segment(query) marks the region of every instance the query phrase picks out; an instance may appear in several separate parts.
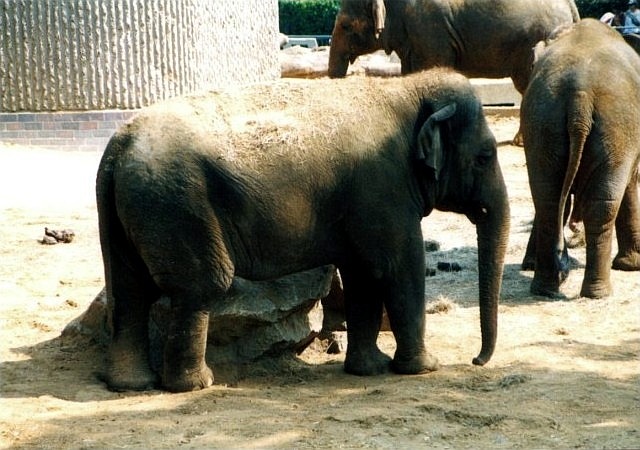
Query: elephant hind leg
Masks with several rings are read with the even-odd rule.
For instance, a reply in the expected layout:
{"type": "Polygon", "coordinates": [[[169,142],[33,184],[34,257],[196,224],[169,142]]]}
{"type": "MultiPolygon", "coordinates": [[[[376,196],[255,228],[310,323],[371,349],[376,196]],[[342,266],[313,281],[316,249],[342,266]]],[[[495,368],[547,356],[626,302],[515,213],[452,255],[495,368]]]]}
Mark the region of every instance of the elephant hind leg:
{"type": "Polygon", "coordinates": [[[172,392],[185,392],[203,389],[212,385],[214,380],[213,373],[205,361],[209,323],[209,305],[224,298],[231,283],[231,276],[227,284],[212,276],[221,270],[214,261],[201,260],[196,263],[189,257],[189,250],[182,249],[186,255],[185,259],[176,258],[176,264],[188,271],[179,270],[175,273],[167,273],[157,277],[160,285],[171,301],[171,313],[164,346],[161,381],[164,388],[172,392]]]}
{"type": "Polygon", "coordinates": [[[111,340],[107,353],[107,364],[106,371],[101,377],[109,389],[115,391],[146,390],[155,388],[158,383],[158,376],[151,369],[149,357],[149,345],[148,323],[151,304],[159,298],[160,293],[142,263],[136,257],[122,255],[119,249],[115,249],[107,256],[107,293],[111,316],[112,328],[111,340]]]}
{"type": "Polygon", "coordinates": [[[616,219],[616,230],[618,246],[618,252],[613,261],[612,268],[616,270],[633,271],[640,271],[640,202],[638,198],[637,184],[639,176],[637,172],[627,187],[616,219]]]}
{"type": "Polygon", "coordinates": [[[196,306],[200,303],[201,298],[190,299],[185,296],[180,296],[180,302],[174,301],[175,295],[172,299],[172,317],[170,322],[164,349],[164,362],[162,372],[162,386],[170,392],[185,392],[203,389],[212,386],[214,379],[213,373],[205,361],[209,320],[209,311],[196,306]]]}
{"type": "Polygon", "coordinates": [[[214,216],[204,214],[200,217],[175,214],[170,218],[158,217],[154,225],[154,233],[174,237],[163,241],[161,245],[145,246],[144,258],[156,284],[171,301],[171,311],[164,347],[161,377],[162,386],[172,392],[183,392],[203,389],[213,385],[213,373],[205,361],[209,322],[209,308],[211,303],[222,300],[232,283],[235,267],[232,256],[224,242],[223,235],[214,216]]]}
{"type": "Polygon", "coordinates": [[[208,265],[203,265],[200,271],[191,266],[192,272],[191,277],[181,280],[182,276],[163,276],[162,285],[171,302],[171,312],[164,347],[161,380],[162,386],[170,392],[185,392],[203,389],[212,385],[214,379],[212,370],[208,366],[205,359],[209,324],[209,304],[223,298],[226,294],[227,287],[219,286],[210,281],[213,270],[208,265]]]}
{"type": "Polygon", "coordinates": [[[595,298],[601,298],[609,296],[612,292],[612,288],[610,280],[610,272],[611,268],[610,261],[613,233],[614,222],[613,217],[609,218],[605,211],[610,211],[610,215],[615,213],[614,202],[593,202],[597,205],[590,211],[585,214],[585,234],[587,246],[585,273],[580,294],[582,297],[595,298]],[[595,223],[587,219],[592,217],[604,218],[603,222],[599,223],[595,223]]]}
{"type": "MultiPolygon", "coordinates": [[[[547,221],[543,223],[538,214],[534,220],[534,224],[527,248],[527,254],[523,263],[523,271],[526,263],[531,267],[531,256],[530,252],[535,252],[535,261],[533,265],[535,269],[534,276],[530,288],[530,292],[534,295],[538,295],[556,299],[562,299],[566,297],[560,291],[560,287],[568,277],[570,269],[568,252],[565,245],[559,254],[557,250],[558,246],[554,239],[557,234],[555,231],[555,224],[547,221]]],[[[552,206],[548,210],[554,210],[552,206]]]]}

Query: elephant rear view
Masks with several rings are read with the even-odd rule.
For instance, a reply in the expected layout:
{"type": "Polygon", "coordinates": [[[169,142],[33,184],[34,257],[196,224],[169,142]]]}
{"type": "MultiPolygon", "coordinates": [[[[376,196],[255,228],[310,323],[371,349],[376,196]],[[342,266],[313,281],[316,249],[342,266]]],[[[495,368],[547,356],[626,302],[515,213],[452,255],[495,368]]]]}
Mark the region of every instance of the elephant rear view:
{"type": "Polygon", "coordinates": [[[574,217],[582,218],[585,226],[587,250],[585,273],[580,295],[586,297],[603,297],[611,294],[610,261],[614,226],[618,244],[618,252],[613,261],[613,269],[640,271],[640,212],[637,183],[640,146],[640,58],[616,31],[596,20],[586,19],[561,31],[547,42],[542,42],[535,48],[539,56],[521,107],[521,120],[530,186],[536,212],[525,262],[535,257],[535,273],[531,288],[532,293],[550,296],[559,295],[559,286],[568,274],[568,260],[563,230],[569,196],[574,195],[574,217]]]}
{"type": "Polygon", "coordinates": [[[425,262],[420,220],[435,208],[465,214],[477,226],[480,312],[483,347],[473,363],[484,365],[494,352],[497,332],[497,310],[509,223],[508,197],[498,162],[495,140],[487,126],[479,100],[465,77],[446,70],[435,70],[399,80],[346,80],[286,81],[175,99],[149,108],[114,135],[106,149],[98,171],[97,199],[108,301],[111,309],[113,333],[105,378],[110,390],[148,389],[158,384],[169,391],[186,391],[208,387],[214,380],[205,358],[209,302],[224,302],[234,276],[252,280],[270,279],[332,263],[340,269],[344,290],[348,341],[344,369],[355,375],[378,374],[390,368],[397,373],[423,373],[439,367],[424,344],[425,262]],[[153,373],[148,363],[148,308],[162,293],[171,299],[172,312],[160,375],[153,373]],[[376,342],[384,306],[398,347],[392,360],[378,349],[376,342]]]}
{"type": "Polygon", "coordinates": [[[328,72],[330,77],[345,77],[348,67],[358,56],[383,49],[388,53],[395,51],[401,60],[403,74],[439,66],[451,67],[470,77],[502,78],[511,77],[517,90],[522,94],[527,86],[531,67],[530,50],[539,41],[548,37],[556,27],[580,20],[574,0],[347,0],[343,0],[332,33],[328,72]]]}

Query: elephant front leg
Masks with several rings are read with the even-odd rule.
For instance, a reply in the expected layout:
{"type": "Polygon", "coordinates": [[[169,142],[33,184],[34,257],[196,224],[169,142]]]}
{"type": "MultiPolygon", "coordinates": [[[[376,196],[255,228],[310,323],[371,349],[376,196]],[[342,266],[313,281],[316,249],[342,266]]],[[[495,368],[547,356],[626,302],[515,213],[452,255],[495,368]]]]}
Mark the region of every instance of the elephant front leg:
{"type": "Polygon", "coordinates": [[[531,271],[535,270],[536,254],[536,241],[537,237],[536,235],[537,229],[535,216],[534,218],[526,249],[525,255],[522,262],[521,266],[521,270],[526,271],[531,271]]]}
{"type": "Polygon", "coordinates": [[[612,268],[616,270],[633,271],[640,271],[640,202],[638,198],[638,193],[637,186],[639,174],[637,172],[627,187],[616,219],[616,231],[618,246],[618,252],[613,261],[612,268]]]}
{"type": "Polygon", "coordinates": [[[391,366],[393,371],[400,374],[416,374],[434,371],[439,369],[439,363],[436,357],[427,351],[424,340],[425,336],[425,313],[424,290],[421,294],[403,293],[399,295],[404,289],[398,289],[395,295],[390,296],[385,305],[389,319],[397,344],[397,348],[391,366]]]}
{"type": "Polygon", "coordinates": [[[162,383],[165,388],[172,392],[185,392],[203,389],[212,385],[214,379],[212,371],[207,365],[205,359],[209,318],[209,312],[203,309],[194,309],[188,304],[180,304],[172,308],[172,316],[164,352],[162,383]]]}
{"type": "Polygon", "coordinates": [[[392,331],[396,340],[397,348],[391,366],[394,372],[402,374],[416,374],[439,370],[438,359],[427,351],[425,343],[425,328],[424,255],[421,245],[415,245],[405,250],[406,260],[402,266],[385,284],[385,306],[392,331]]]}
{"type": "Polygon", "coordinates": [[[388,371],[391,358],[382,352],[377,345],[377,339],[382,319],[383,303],[382,298],[376,288],[377,284],[375,279],[366,275],[362,269],[341,267],[340,270],[343,283],[346,319],[347,323],[347,348],[344,366],[345,372],[356,375],[364,376],[380,374],[388,371]]]}

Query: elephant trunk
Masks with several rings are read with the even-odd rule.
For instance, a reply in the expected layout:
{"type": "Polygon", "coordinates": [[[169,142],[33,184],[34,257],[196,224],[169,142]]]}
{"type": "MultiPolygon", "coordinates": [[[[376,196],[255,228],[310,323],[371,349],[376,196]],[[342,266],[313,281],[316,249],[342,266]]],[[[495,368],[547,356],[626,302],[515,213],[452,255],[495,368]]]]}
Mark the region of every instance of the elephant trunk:
{"type": "Polygon", "coordinates": [[[501,192],[492,198],[501,200],[493,201],[491,206],[484,208],[477,221],[479,292],[480,320],[482,340],[482,346],[479,355],[472,360],[474,365],[484,365],[489,361],[494,351],[497,338],[497,316],[502,280],[504,260],[507,246],[510,222],[510,211],[506,189],[500,172],[498,172],[498,184],[502,183],[501,192]]]}
{"type": "Polygon", "coordinates": [[[330,50],[328,66],[328,74],[330,78],[342,78],[346,76],[350,60],[349,53],[341,51],[338,47],[339,38],[335,38],[335,31],[332,40],[332,44],[330,50]]]}

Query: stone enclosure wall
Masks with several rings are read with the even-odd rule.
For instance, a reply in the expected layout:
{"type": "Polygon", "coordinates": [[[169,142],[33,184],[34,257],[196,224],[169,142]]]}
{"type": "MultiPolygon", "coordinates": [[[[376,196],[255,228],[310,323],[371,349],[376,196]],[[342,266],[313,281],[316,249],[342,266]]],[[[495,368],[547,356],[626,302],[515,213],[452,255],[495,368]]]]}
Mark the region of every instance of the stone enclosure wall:
{"type": "MultiPolygon", "coordinates": [[[[0,0],[0,140],[28,144],[33,139],[58,139],[50,132],[61,131],[61,139],[68,139],[75,125],[67,125],[59,130],[34,124],[39,118],[38,114],[22,117],[18,113],[3,118],[4,113],[78,111],[130,110],[146,106],[163,99],[212,87],[276,79],[280,74],[278,55],[278,10],[275,0],[0,0]],[[49,131],[44,136],[36,131],[49,131]]],[[[81,122],[81,116],[75,115],[67,122],[81,122]]],[[[50,124],[64,121],[44,116],[50,124]]],[[[84,134],[78,138],[92,138],[84,134]]]]}

